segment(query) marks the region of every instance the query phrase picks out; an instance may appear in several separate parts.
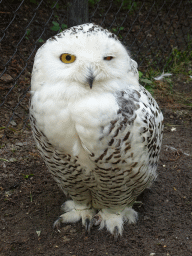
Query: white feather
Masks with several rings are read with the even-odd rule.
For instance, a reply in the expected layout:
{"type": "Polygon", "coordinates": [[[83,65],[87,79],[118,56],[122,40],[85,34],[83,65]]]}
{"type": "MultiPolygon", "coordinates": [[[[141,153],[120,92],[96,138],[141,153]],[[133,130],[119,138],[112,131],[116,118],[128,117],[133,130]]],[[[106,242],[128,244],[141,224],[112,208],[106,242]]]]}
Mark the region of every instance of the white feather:
{"type": "Polygon", "coordinates": [[[168,77],[173,75],[170,73],[164,73],[164,70],[163,73],[161,75],[154,78],[156,80],[161,80],[165,77],[168,77]]]}

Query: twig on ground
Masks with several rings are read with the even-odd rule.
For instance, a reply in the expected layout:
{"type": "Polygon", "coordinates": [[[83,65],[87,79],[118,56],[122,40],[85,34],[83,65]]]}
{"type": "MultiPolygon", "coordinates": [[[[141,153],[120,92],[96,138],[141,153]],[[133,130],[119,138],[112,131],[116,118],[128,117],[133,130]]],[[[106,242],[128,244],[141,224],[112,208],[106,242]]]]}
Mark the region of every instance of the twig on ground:
{"type": "MultiPolygon", "coordinates": [[[[165,144],[166,150],[167,152],[169,148],[170,150],[180,152],[178,151],[183,152],[181,153],[187,156],[192,156],[189,154],[182,151],[184,150],[179,150],[173,147],[166,145],[165,144]]],[[[175,160],[177,160],[176,158],[175,160]]]]}

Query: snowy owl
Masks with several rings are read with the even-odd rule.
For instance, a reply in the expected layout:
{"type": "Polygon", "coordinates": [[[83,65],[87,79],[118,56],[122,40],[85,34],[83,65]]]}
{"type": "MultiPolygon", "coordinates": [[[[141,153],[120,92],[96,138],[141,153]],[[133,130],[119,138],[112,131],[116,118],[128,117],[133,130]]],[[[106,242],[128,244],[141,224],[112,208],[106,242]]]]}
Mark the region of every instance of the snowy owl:
{"type": "Polygon", "coordinates": [[[156,175],[157,164],[161,147],[163,124],[163,116],[155,100],[139,83],[137,67],[137,63],[131,59],[130,54],[114,34],[95,24],[89,23],[70,28],[49,39],[37,52],[34,63],[32,75],[31,88],[30,121],[34,137],[41,155],[54,179],[65,194],[70,196],[71,200],[66,201],[62,206],[64,212],[53,225],[58,228],[62,223],[76,222],[80,220],[89,233],[93,226],[99,225],[100,229],[105,228],[116,238],[122,234],[124,222],[135,223],[137,218],[137,213],[132,207],[137,197],[145,188],[150,186],[156,175]]]}

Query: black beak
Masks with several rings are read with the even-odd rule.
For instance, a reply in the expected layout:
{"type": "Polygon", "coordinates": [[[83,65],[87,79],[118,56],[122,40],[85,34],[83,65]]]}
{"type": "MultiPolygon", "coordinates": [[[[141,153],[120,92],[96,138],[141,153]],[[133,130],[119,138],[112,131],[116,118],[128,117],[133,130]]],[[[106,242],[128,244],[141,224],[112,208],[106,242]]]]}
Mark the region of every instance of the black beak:
{"type": "Polygon", "coordinates": [[[90,87],[91,90],[92,88],[93,83],[94,79],[94,76],[92,75],[88,77],[87,81],[90,87]]]}
{"type": "Polygon", "coordinates": [[[92,68],[90,67],[88,67],[86,71],[87,71],[86,74],[87,72],[86,77],[86,83],[88,83],[90,87],[90,89],[92,89],[94,78],[95,80],[95,76],[93,74],[92,68]]]}

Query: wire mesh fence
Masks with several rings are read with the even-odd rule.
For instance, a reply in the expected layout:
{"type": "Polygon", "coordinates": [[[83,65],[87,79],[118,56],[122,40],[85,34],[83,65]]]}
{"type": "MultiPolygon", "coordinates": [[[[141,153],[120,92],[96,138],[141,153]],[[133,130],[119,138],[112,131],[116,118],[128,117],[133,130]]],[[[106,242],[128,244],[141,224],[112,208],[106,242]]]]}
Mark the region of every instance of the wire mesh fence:
{"type": "Polygon", "coordinates": [[[71,1],[59,0],[51,0],[47,1],[39,0],[1,0],[0,5],[0,91],[1,96],[0,109],[0,137],[15,137],[25,128],[30,129],[28,122],[28,108],[31,71],[35,54],[38,48],[50,37],[76,23],[93,22],[106,28],[117,34],[119,38],[130,51],[133,59],[137,61],[139,65],[139,70],[145,73],[152,68],[160,72],[164,69],[168,70],[173,60],[172,56],[175,49],[179,51],[184,51],[189,54],[192,44],[192,1],[172,0],[157,1],[151,0],[145,1],[123,0],[75,0],[71,1]],[[74,15],[78,20],[71,19],[74,15]]]}

